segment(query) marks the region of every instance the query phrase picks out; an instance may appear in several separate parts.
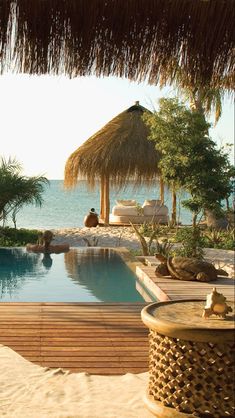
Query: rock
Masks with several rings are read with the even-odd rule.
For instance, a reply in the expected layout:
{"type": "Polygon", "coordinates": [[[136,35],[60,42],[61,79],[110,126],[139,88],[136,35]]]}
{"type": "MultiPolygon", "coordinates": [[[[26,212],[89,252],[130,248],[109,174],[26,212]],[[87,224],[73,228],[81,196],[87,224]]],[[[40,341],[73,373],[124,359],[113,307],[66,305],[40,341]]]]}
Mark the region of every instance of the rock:
{"type": "Polygon", "coordinates": [[[217,218],[213,212],[208,210],[207,212],[206,210],[206,219],[207,227],[210,227],[218,230],[222,229],[226,229],[228,227],[229,223],[228,219],[225,217],[221,218],[217,218]]]}

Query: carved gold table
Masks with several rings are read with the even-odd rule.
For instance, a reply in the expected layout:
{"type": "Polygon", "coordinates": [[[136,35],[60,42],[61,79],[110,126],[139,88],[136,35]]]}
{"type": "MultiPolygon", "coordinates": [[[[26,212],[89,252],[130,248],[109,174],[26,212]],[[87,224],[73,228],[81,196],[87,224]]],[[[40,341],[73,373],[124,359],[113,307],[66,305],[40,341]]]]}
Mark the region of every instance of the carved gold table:
{"type": "Polygon", "coordinates": [[[200,417],[217,418],[234,417],[234,348],[234,302],[228,302],[233,310],[225,320],[213,316],[207,319],[201,317],[206,301],[192,300],[183,301],[177,301],[154,303],[144,308],[141,313],[142,319],[146,326],[150,329],[149,340],[150,347],[149,356],[149,385],[145,400],[148,407],[156,416],[169,418],[180,417],[200,417]]]}

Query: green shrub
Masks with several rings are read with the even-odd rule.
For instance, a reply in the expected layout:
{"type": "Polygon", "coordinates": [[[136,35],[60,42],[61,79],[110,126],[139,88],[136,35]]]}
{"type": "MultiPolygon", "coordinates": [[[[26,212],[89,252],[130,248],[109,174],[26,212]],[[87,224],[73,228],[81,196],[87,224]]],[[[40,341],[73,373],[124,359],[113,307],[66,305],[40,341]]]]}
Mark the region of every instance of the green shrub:
{"type": "Polygon", "coordinates": [[[139,232],[142,236],[146,237],[150,237],[153,233],[153,232],[157,232],[155,233],[158,234],[161,232],[161,228],[158,224],[146,222],[142,223],[139,228],[139,232]]]}
{"type": "Polygon", "coordinates": [[[175,236],[175,242],[179,242],[182,244],[182,248],[180,248],[175,251],[176,254],[188,257],[192,257],[203,258],[203,248],[209,248],[229,250],[235,250],[234,238],[235,240],[235,229],[230,227],[225,230],[219,230],[211,229],[201,230],[198,226],[195,231],[195,233],[193,228],[180,228],[177,232],[175,236]]]}
{"type": "Polygon", "coordinates": [[[222,249],[229,250],[234,250],[235,248],[235,228],[230,227],[225,230],[221,230],[211,229],[205,231],[203,239],[204,239],[204,246],[208,248],[222,249]]]}
{"type": "Polygon", "coordinates": [[[204,241],[199,227],[193,228],[189,228],[185,227],[187,228],[182,228],[178,229],[178,230],[175,237],[176,241],[180,242],[182,245],[182,247],[176,250],[175,249],[175,254],[178,255],[186,257],[192,257],[199,258],[199,259],[203,258],[203,253],[204,241]]]}
{"type": "Polygon", "coordinates": [[[134,257],[142,256],[143,255],[141,249],[134,249],[130,248],[129,251],[134,257]]]}
{"type": "Polygon", "coordinates": [[[5,247],[21,246],[25,246],[28,243],[36,243],[38,239],[38,235],[39,231],[38,230],[18,229],[7,227],[0,227],[0,246],[5,247]]]}

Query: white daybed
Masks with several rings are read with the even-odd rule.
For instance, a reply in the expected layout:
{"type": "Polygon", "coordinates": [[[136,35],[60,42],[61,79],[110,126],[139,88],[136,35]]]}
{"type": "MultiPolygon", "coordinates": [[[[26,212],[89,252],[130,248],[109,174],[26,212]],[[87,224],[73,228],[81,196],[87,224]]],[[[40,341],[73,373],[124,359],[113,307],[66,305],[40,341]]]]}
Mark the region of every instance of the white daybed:
{"type": "Polygon", "coordinates": [[[116,205],[112,208],[112,212],[110,216],[110,223],[123,223],[128,224],[130,220],[133,223],[153,222],[163,224],[167,224],[169,219],[168,214],[168,210],[167,206],[163,205],[160,200],[146,200],[142,206],[142,207],[137,204],[135,200],[117,200],[116,205]]]}

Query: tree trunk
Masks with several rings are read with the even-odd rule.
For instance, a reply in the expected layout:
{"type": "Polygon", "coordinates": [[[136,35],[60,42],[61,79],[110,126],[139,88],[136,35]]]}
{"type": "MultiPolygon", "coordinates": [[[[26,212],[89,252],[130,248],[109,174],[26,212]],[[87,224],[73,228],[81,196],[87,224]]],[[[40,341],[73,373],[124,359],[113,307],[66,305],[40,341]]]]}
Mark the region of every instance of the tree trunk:
{"type": "Polygon", "coordinates": [[[175,225],[176,223],[176,213],[177,201],[175,189],[173,186],[172,195],[172,218],[171,216],[172,224],[175,225]]]}
{"type": "Polygon", "coordinates": [[[193,214],[192,223],[193,229],[195,229],[197,225],[196,220],[197,222],[197,213],[194,212],[193,214]]]}
{"type": "MultiPolygon", "coordinates": [[[[197,112],[202,114],[205,120],[206,120],[205,111],[203,107],[203,89],[201,88],[199,88],[197,92],[193,94],[191,98],[190,105],[191,110],[193,110],[197,112]]],[[[209,134],[209,129],[207,129],[207,134],[209,134]]]]}
{"type": "Polygon", "coordinates": [[[164,191],[165,193],[164,187],[164,183],[162,178],[161,176],[159,181],[160,187],[160,196],[161,204],[164,204],[164,191]]]}

